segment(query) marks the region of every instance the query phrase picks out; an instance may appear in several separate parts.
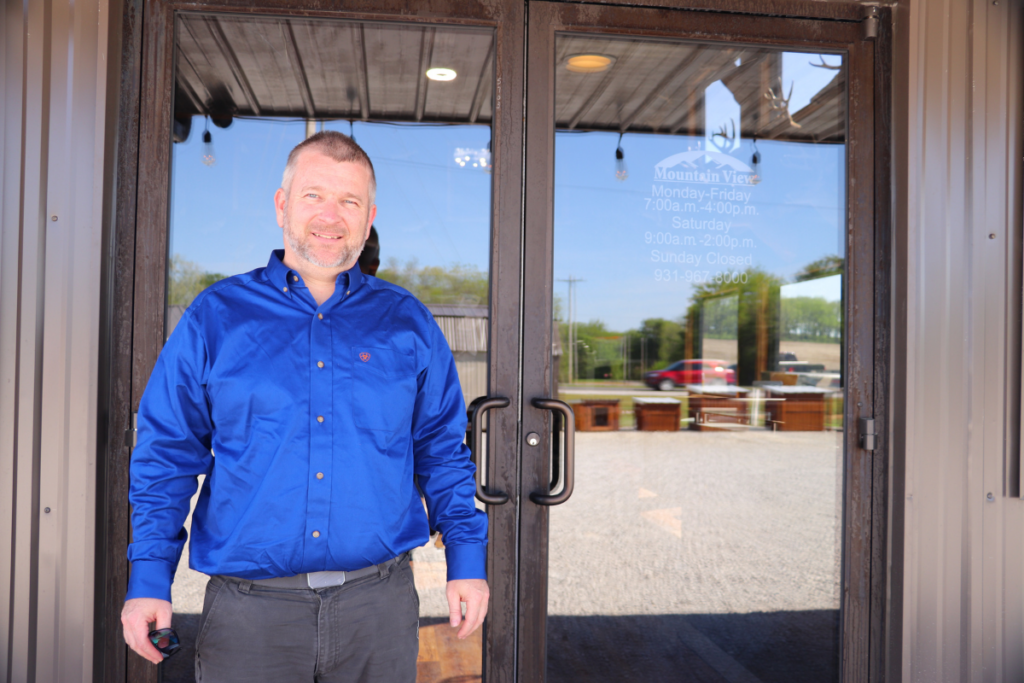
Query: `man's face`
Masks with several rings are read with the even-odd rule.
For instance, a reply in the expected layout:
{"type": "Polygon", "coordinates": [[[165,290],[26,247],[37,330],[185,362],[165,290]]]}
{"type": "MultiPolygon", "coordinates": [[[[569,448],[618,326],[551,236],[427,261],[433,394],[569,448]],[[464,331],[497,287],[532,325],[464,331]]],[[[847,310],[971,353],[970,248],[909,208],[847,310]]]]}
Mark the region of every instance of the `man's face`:
{"type": "Polygon", "coordinates": [[[301,153],[296,162],[290,188],[280,188],[274,196],[278,222],[283,229],[286,261],[301,259],[317,267],[339,272],[351,267],[359,256],[376,213],[376,206],[371,204],[369,194],[370,172],[364,165],[353,162],[337,162],[316,150],[306,150],[301,153]]]}

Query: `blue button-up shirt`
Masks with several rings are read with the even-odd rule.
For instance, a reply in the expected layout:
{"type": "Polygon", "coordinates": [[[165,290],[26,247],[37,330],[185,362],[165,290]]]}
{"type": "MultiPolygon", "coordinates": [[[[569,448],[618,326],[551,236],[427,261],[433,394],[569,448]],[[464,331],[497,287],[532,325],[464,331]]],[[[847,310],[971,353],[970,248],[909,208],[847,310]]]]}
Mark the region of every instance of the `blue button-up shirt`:
{"type": "Polygon", "coordinates": [[[427,542],[431,527],[444,533],[448,579],[485,578],[486,515],[474,506],[474,468],[465,445],[465,408],[451,351],[429,311],[405,290],[352,269],[339,275],[333,296],[318,307],[299,274],[282,264],[282,252],[273,252],[267,267],[219,281],[197,297],[174,329],[153,370],[139,408],[138,442],[131,459],[132,541],[128,554],[132,567],[127,597],[170,598],[170,586],[187,535],[183,527],[200,473],[206,476],[193,517],[189,565],[200,572],[258,579],[325,570],[354,570],[377,564],[427,542]]]}

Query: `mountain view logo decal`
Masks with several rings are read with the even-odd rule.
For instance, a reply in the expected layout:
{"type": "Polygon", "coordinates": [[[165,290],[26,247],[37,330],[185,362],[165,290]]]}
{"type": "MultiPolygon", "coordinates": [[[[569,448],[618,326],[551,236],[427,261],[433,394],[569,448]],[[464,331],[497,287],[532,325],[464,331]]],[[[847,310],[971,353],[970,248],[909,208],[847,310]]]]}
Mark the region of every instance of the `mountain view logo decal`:
{"type": "Polygon", "coordinates": [[[654,181],[716,184],[757,185],[757,176],[752,168],[737,158],[721,152],[702,150],[694,150],[680,153],[670,156],[657,163],[654,168],[654,181]]]}
{"type": "Polygon", "coordinates": [[[367,362],[370,358],[370,353],[366,352],[360,352],[359,357],[363,362],[367,362]]]}

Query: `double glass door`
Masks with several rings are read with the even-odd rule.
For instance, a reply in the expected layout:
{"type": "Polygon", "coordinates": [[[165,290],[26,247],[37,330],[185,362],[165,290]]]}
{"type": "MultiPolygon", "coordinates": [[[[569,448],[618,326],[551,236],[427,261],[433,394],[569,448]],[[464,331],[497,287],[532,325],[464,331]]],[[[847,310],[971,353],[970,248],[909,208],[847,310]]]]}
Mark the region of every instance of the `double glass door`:
{"type": "MultiPolygon", "coordinates": [[[[491,610],[483,632],[459,642],[446,624],[444,538],[437,535],[412,554],[421,603],[419,681],[626,681],[819,682],[857,679],[870,654],[871,453],[860,446],[873,410],[874,191],[872,46],[859,24],[544,2],[459,5],[413,19],[379,4],[339,14],[275,4],[238,14],[226,7],[160,1],[147,16],[140,157],[139,203],[133,402],[137,404],[160,347],[197,293],[222,277],[261,267],[281,242],[272,202],[289,149],[318,130],[338,130],[355,138],[376,165],[378,252],[366,251],[365,269],[410,291],[428,307],[455,356],[472,429],[466,432],[480,470],[479,507],[488,510],[491,610]]],[[[194,640],[206,577],[187,568],[187,550],[173,589],[176,629],[194,640]]],[[[192,680],[188,656],[164,664],[163,681],[192,680]]]]}

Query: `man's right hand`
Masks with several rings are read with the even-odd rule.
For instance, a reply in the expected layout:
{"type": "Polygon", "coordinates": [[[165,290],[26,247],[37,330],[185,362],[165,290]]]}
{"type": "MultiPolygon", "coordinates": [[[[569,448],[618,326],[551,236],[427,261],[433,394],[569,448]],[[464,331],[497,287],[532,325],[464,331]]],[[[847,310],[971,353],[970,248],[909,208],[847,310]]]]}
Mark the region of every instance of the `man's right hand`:
{"type": "Polygon", "coordinates": [[[171,627],[172,611],[172,606],[170,602],[161,599],[147,598],[134,598],[126,601],[121,616],[125,641],[130,648],[144,658],[156,664],[163,662],[163,656],[149,640],[150,624],[155,623],[155,629],[167,628],[171,627]]]}

